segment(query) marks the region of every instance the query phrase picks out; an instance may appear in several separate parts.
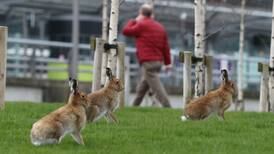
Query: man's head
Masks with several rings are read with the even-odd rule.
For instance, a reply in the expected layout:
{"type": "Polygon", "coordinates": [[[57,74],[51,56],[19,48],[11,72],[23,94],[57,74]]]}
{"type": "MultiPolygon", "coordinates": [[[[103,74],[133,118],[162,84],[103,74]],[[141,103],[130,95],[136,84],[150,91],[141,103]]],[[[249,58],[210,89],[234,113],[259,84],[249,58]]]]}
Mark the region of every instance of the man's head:
{"type": "Polygon", "coordinates": [[[144,4],[140,7],[139,14],[140,14],[146,17],[152,17],[153,13],[153,7],[149,4],[144,4]]]}

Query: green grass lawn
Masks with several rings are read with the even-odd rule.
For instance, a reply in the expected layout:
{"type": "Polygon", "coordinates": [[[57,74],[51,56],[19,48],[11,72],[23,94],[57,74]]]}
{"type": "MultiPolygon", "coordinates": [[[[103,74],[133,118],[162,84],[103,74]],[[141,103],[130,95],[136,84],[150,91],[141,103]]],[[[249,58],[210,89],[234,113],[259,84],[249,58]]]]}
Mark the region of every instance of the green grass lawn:
{"type": "Polygon", "coordinates": [[[226,121],[218,121],[217,117],[212,117],[204,121],[195,121],[181,122],[179,118],[181,110],[150,108],[127,108],[118,110],[116,114],[120,122],[119,124],[108,124],[104,119],[94,124],[89,124],[82,132],[86,146],[77,145],[70,136],[66,136],[59,145],[50,145],[39,147],[33,146],[30,142],[29,134],[32,124],[44,115],[63,104],[56,104],[8,103],[4,111],[0,111],[0,154],[16,153],[24,153],[28,154],[35,153],[39,154],[44,153],[56,154],[65,153],[97,153],[110,154],[114,153],[121,154],[125,153],[129,154],[134,153],[139,154],[148,153],[146,154],[174,153],[179,154],[188,153],[204,153],[215,154],[225,153],[229,154],[244,153],[252,153],[256,154],[267,153],[274,153],[274,115],[270,113],[240,113],[232,112],[226,113],[226,121]]]}

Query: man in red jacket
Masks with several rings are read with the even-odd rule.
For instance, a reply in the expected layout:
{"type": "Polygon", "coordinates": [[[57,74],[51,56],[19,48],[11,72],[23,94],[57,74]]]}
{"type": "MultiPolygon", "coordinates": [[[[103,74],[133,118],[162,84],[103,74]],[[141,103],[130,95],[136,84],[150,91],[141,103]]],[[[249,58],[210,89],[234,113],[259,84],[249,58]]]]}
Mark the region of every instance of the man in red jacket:
{"type": "Polygon", "coordinates": [[[136,38],[137,58],[141,66],[141,70],[142,74],[141,81],[137,87],[137,95],[133,103],[134,106],[139,106],[148,90],[151,89],[154,93],[158,101],[165,107],[170,107],[170,103],[166,92],[161,82],[159,77],[159,73],[163,64],[165,64],[166,71],[171,70],[171,63],[170,50],[167,35],[163,26],[158,22],[153,19],[153,10],[151,6],[147,4],[145,4],[140,7],[139,14],[135,19],[131,19],[125,26],[123,29],[123,35],[136,38]]]}

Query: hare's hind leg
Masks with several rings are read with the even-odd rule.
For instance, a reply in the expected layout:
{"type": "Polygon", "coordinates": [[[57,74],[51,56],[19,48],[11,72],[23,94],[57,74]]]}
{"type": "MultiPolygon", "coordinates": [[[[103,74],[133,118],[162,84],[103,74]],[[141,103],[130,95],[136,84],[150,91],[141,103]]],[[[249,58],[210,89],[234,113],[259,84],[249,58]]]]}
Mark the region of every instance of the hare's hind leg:
{"type": "Polygon", "coordinates": [[[118,123],[118,121],[114,114],[112,113],[114,112],[108,112],[106,115],[107,119],[109,119],[109,121],[113,122],[118,123]]]}
{"type": "Polygon", "coordinates": [[[100,110],[98,106],[90,106],[88,112],[87,121],[89,122],[93,122],[97,121],[100,117],[99,118],[100,112],[100,110]]]}
{"type": "Polygon", "coordinates": [[[46,139],[44,143],[45,144],[55,144],[59,143],[57,139],[53,138],[48,138],[50,139],[46,139]]]}
{"type": "Polygon", "coordinates": [[[84,145],[84,142],[80,132],[78,131],[74,131],[76,132],[71,133],[71,135],[75,141],[79,144],[84,145]]]}
{"type": "Polygon", "coordinates": [[[226,105],[218,111],[218,116],[221,120],[225,120],[224,113],[230,106],[229,102],[227,103],[226,104],[226,105]]]}
{"type": "Polygon", "coordinates": [[[223,121],[224,119],[225,121],[224,114],[224,110],[222,108],[219,112],[218,110],[217,116],[218,114],[219,119],[223,121]]]}

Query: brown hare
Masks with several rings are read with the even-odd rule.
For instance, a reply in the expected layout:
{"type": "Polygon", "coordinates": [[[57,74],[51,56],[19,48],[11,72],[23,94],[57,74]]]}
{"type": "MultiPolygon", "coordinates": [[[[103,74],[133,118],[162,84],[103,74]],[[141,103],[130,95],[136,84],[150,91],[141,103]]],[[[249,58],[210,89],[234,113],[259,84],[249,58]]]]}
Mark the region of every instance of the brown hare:
{"type": "Polygon", "coordinates": [[[71,92],[67,104],[52,112],[33,124],[30,135],[32,144],[36,146],[47,144],[53,144],[60,143],[62,139],[66,134],[70,134],[77,143],[83,145],[84,143],[80,131],[85,127],[86,121],[86,110],[87,96],[85,93],[78,91],[77,79],[70,79],[70,84],[71,92]]]}
{"type": "Polygon", "coordinates": [[[118,97],[118,93],[123,90],[123,86],[121,80],[118,79],[113,76],[110,68],[106,68],[106,75],[108,76],[109,80],[105,87],[99,90],[92,93],[88,94],[88,103],[87,118],[89,122],[94,122],[98,120],[102,117],[105,116],[108,121],[117,123],[118,122],[116,118],[113,113],[118,107],[119,103],[117,99],[118,97]]]}
{"type": "Polygon", "coordinates": [[[222,83],[218,89],[209,92],[204,96],[202,96],[196,99],[191,100],[186,106],[184,110],[184,114],[181,118],[182,122],[188,119],[193,120],[201,120],[206,118],[213,113],[217,113],[218,117],[220,117],[223,121],[224,119],[224,112],[228,109],[232,102],[232,98],[236,93],[236,88],[233,82],[228,79],[228,74],[226,70],[221,70],[222,83]]]}

